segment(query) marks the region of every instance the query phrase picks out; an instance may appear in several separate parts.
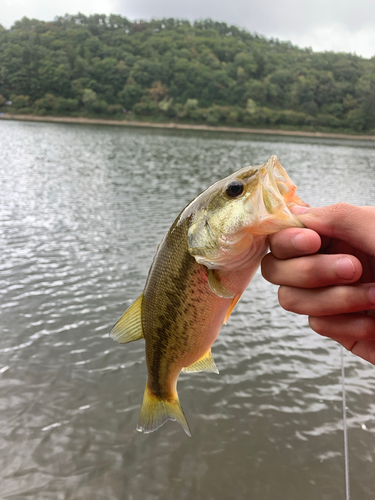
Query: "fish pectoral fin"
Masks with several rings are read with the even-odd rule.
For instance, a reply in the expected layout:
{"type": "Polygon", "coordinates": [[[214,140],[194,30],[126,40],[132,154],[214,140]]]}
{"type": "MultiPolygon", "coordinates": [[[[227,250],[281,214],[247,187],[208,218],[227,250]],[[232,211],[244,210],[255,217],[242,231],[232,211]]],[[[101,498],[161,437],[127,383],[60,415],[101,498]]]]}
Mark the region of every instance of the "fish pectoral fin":
{"type": "Polygon", "coordinates": [[[228,307],[224,320],[224,325],[226,325],[230,316],[241,297],[241,295],[235,295],[232,300],[228,307]]]}
{"type": "Polygon", "coordinates": [[[191,365],[182,369],[182,372],[195,372],[206,371],[213,372],[219,374],[219,372],[216,365],[214,360],[210,348],[210,350],[205,353],[203,357],[202,357],[197,361],[191,365]]]}
{"type": "Polygon", "coordinates": [[[120,319],[116,323],[110,331],[110,337],[114,340],[120,343],[126,343],[138,340],[144,337],[141,318],[143,296],[143,292],[132,305],[128,308],[120,319]]]}
{"type": "Polygon", "coordinates": [[[167,420],[171,420],[179,422],[187,435],[191,437],[191,433],[177,395],[174,399],[165,399],[154,394],[146,384],[143,401],[137,428],[138,431],[144,433],[150,433],[156,430],[164,424],[167,420]]]}
{"type": "Polygon", "coordinates": [[[208,283],[211,290],[214,293],[218,296],[222,298],[233,298],[235,295],[224,287],[216,276],[213,269],[209,269],[208,274],[208,283]]]}

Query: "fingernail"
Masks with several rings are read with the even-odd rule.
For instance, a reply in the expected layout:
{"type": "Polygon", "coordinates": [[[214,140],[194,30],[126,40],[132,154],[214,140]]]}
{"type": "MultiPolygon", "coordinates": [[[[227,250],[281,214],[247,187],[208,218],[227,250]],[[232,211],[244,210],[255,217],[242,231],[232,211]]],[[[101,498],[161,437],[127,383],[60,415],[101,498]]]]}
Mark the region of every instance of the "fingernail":
{"type": "Polygon", "coordinates": [[[375,304],[375,287],[371,287],[369,290],[369,293],[370,301],[375,304]]]}
{"type": "Polygon", "coordinates": [[[305,252],[309,251],[310,247],[310,243],[308,239],[304,233],[298,233],[292,240],[292,241],[294,245],[297,250],[305,252]]]}
{"type": "Polygon", "coordinates": [[[297,205],[294,205],[290,207],[290,211],[295,215],[299,215],[303,214],[309,210],[309,207],[305,207],[297,205]]]}
{"type": "Polygon", "coordinates": [[[336,267],[337,265],[337,274],[339,278],[347,280],[351,280],[354,278],[355,272],[355,267],[352,261],[348,258],[342,258],[337,261],[336,267]]]}

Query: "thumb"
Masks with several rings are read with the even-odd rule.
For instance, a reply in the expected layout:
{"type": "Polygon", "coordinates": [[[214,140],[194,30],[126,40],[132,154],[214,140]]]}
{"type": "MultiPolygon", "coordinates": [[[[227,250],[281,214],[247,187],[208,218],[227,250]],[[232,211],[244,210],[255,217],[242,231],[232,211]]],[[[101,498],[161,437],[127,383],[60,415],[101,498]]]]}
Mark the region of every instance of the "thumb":
{"type": "Polygon", "coordinates": [[[375,256],[375,207],[366,206],[359,207],[345,203],[340,203],[316,208],[308,208],[296,206],[290,209],[306,227],[315,231],[321,235],[342,240],[363,251],[371,255],[375,256]]]}

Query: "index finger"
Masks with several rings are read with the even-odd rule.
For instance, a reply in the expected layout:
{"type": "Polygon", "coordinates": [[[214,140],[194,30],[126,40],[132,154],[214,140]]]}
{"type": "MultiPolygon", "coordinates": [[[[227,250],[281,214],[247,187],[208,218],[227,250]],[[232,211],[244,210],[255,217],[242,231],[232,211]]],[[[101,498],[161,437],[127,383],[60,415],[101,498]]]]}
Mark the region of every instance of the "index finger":
{"type": "Polygon", "coordinates": [[[375,218],[375,207],[365,206],[359,207],[345,203],[340,203],[323,207],[314,208],[294,207],[291,210],[305,226],[317,231],[319,234],[344,241],[370,255],[374,255],[375,243],[375,235],[373,230],[375,218]]]}
{"type": "Polygon", "coordinates": [[[282,260],[315,253],[320,249],[321,243],[321,239],[318,233],[310,229],[304,228],[289,228],[280,231],[272,235],[269,240],[271,253],[278,259],[282,260]]]}

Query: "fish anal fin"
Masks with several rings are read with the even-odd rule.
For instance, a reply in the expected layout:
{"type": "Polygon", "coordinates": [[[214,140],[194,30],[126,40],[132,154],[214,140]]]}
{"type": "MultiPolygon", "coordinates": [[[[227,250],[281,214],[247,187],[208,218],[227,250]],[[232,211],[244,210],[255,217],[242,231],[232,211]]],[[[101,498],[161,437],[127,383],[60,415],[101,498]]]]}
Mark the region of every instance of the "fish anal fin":
{"type": "Polygon", "coordinates": [[[224,287],[216,276],[213,269],[209,269],[208,274],[208,283],[211,290],[214,293],[218,296],[224,298],[231,298],[235,297],[233,293],[229,291],[224,287]]]}
{"type": "Polygon", "coordinates": [[[226,325],[230,316],[241,297],[241,295],[235,295],[232,300],[228,307],[223,323],[226,325]]]}
{"type": "Polygon", "coordinates": [[[150,433],[156,430],[164,424],[168,420],[176,421],[180,423],[187,435],[191,437],[191,433],[177,395],[174,399],[165,399],[154,394],[146,384],[143,401],[137,428],[138,431],[144,433],[150,433]]]}
{"type": "Polygon", "coordinates": [[[210,350],[205,353],[200,359],[191,365],[182,369],[182,372],[195,372],[206,371],[213,372],[218,374],[219,372],[216,365],[214,360],[210,348],[210,350]]]}
{"type": "Polygon", "coordinates": [[[143,292],[132,305],[128,308],[120,319],[116,323],[111,330],[110,335],[112,339],[120,343],[126,343],[138,340],[144,338],[141,319],[143,295],[143,292]]]}

